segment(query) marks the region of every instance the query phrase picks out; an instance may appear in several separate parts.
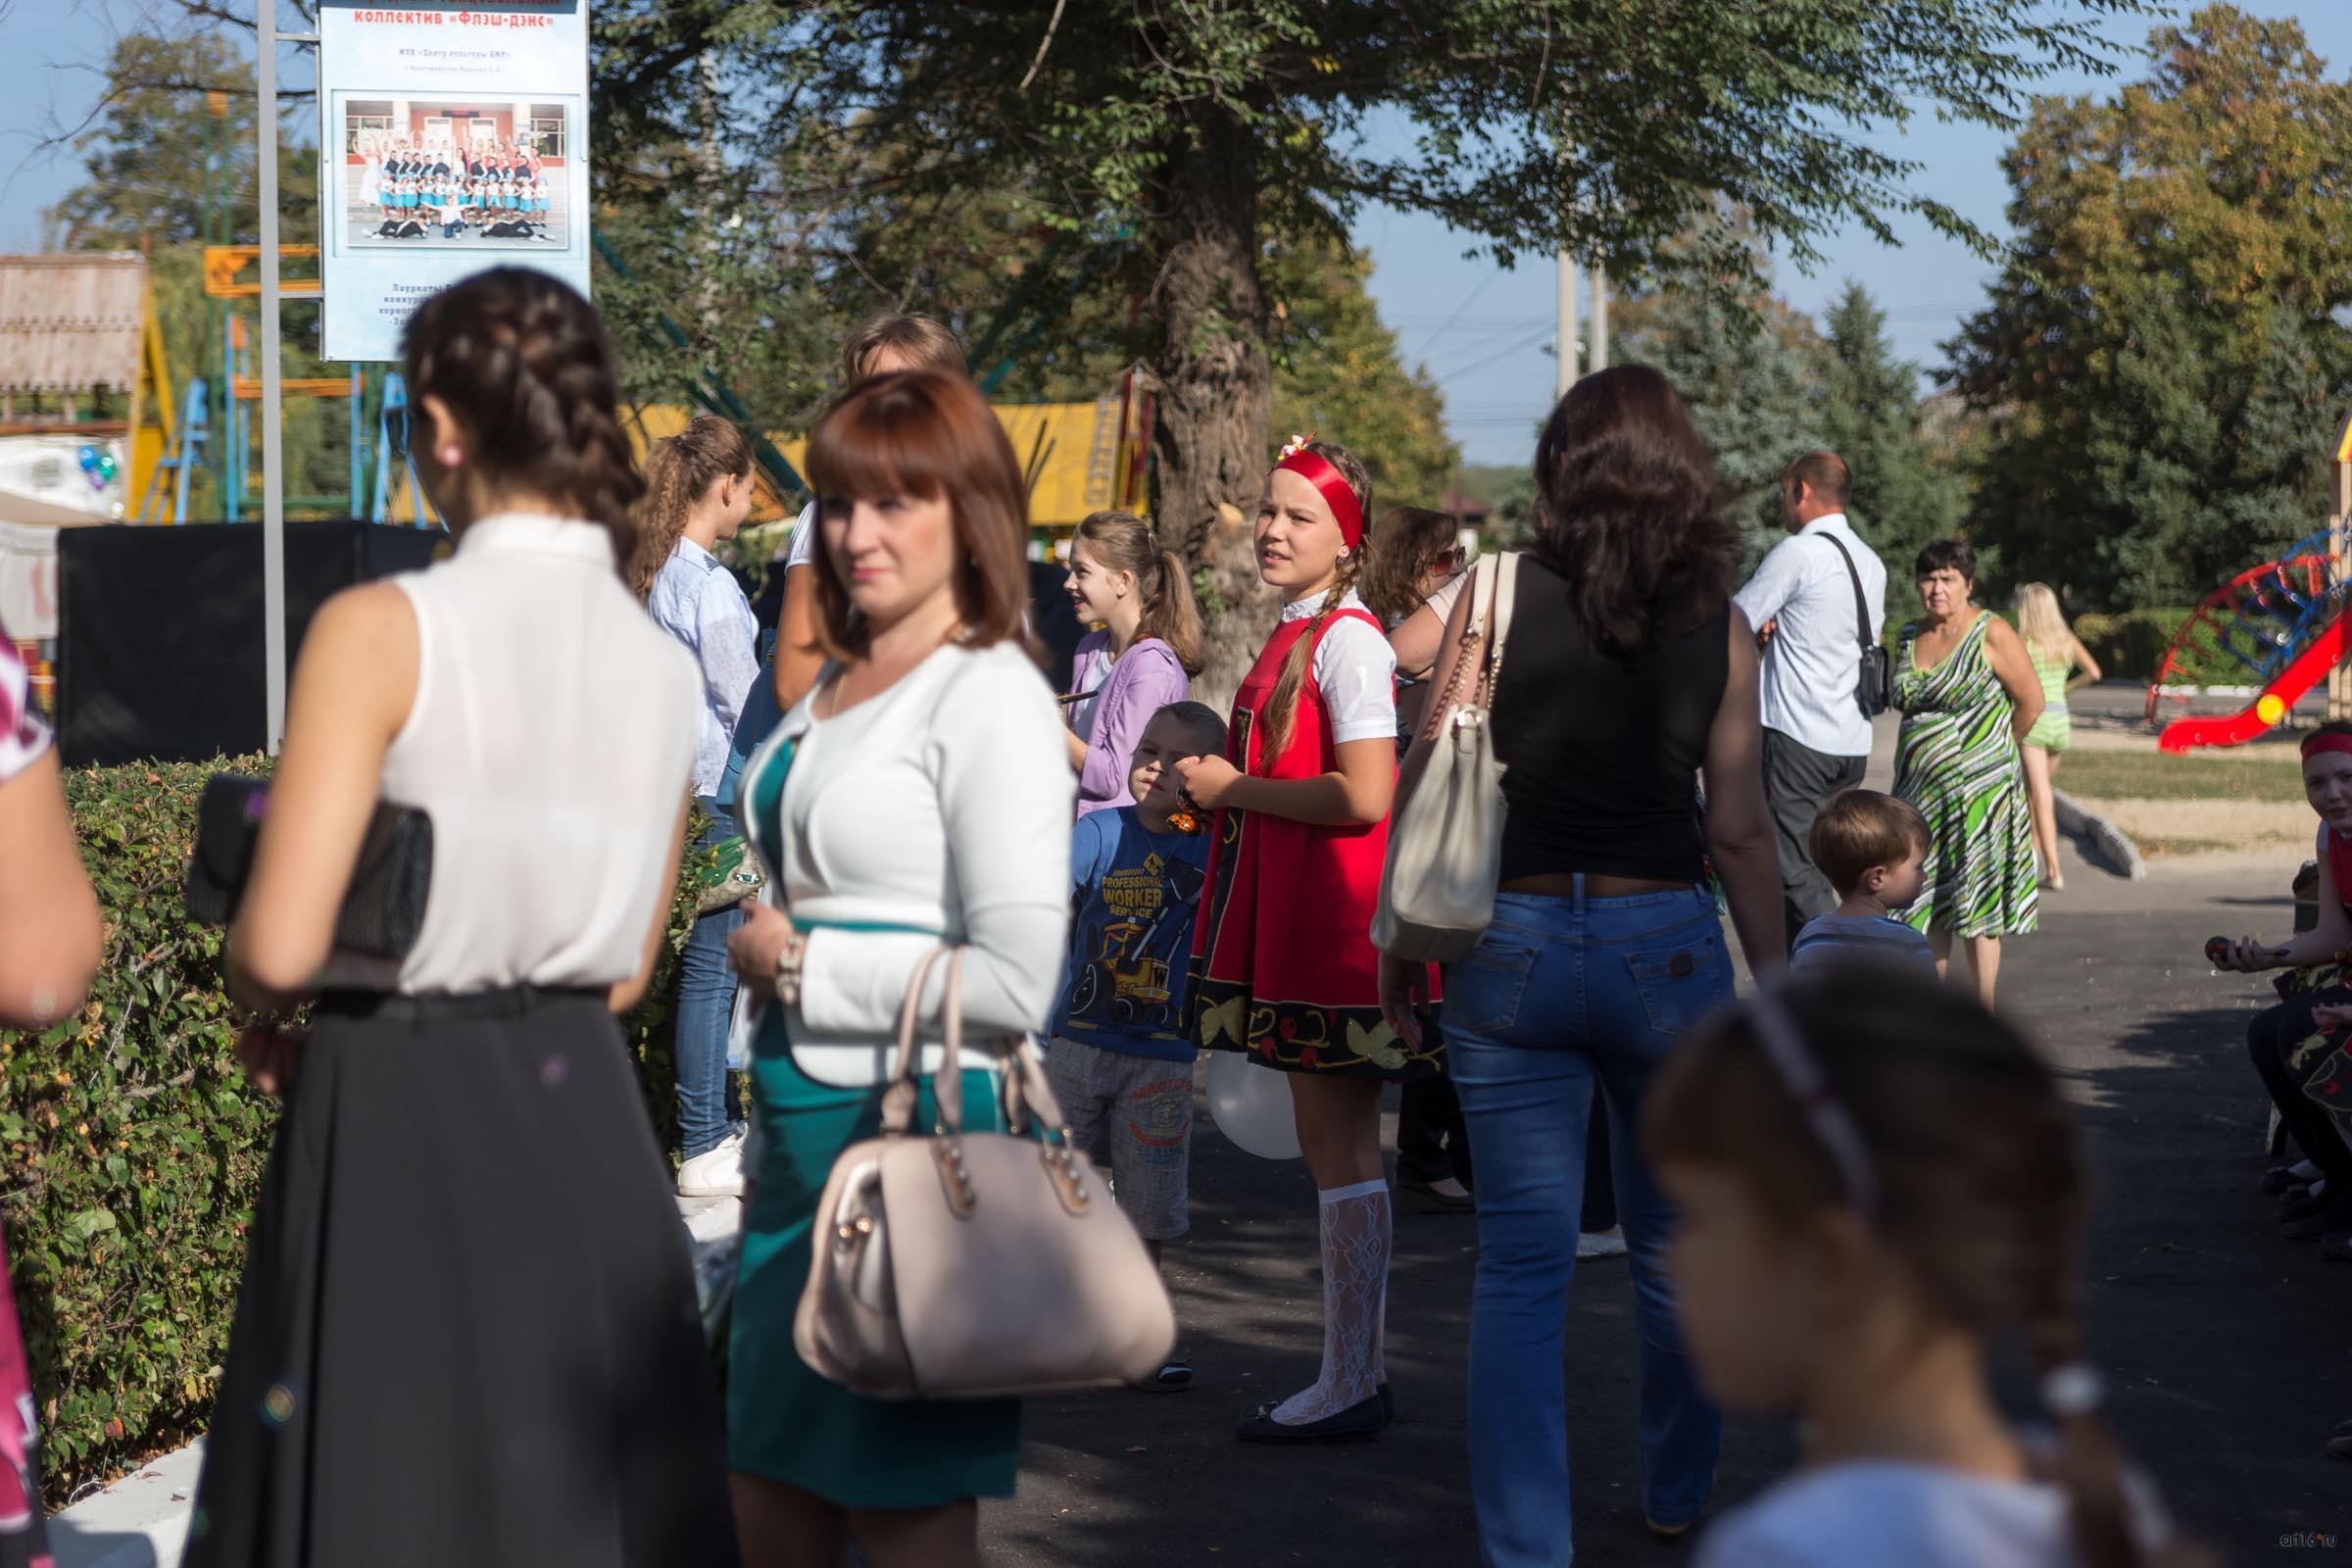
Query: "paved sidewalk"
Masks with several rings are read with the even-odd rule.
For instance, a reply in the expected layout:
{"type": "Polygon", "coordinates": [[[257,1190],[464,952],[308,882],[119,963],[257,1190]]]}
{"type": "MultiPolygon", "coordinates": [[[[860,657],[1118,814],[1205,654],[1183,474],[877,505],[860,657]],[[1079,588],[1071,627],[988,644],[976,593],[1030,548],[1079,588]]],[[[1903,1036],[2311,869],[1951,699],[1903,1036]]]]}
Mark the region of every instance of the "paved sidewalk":
{"type": "MultiPolygon", "coordinates": [[[[2244,1021],[2268,993],[2258,982],[2211,975],[2199,949],[2215,931],[2285,929],[2287,864],[2121,882],[2075,862],[2037,936],[2009,944],[2004,1009],[2035,1032],[2083,1110],[2101,1186],[2088,1269],[2094,1360],[2109,1371],[2116,1424],[2187,1525],[2232,1560],[2264,1553],[2290,1530],[2344,1535],[2352,1522],[2352,1475],[2318,1451],[2331,1426],[2352,1413],[2352,1273],[2274,1235],[2258,1180],[2264,1102],[2240,1046],[2244,1021]]],[[[1377,1444],[1290,1450],[1246,1447],[1230,1440],[1230,1424],[1261,1398],[1287,1394],[1313,1376],[1320,1341],[1313,1191],[1300,1165],[1260,1162],[1227,1145],[1203,1116],[1195,1153],[1195,1234],[1169,1251],[1179,1310],[1200,1378],[1188,1395],[1112,1394],[1033,1403],[1020,1495],[984,1512],[992,1563],[1149,1568],[1217,1562],[1455,1565],[1476,1561],[1467,1487],[1462,1380],[1475,1229],[1467,1218],[1399,1214],[1389,1350],[1400,1420],[1377,1444]]],[[[1634,1331],[1623,1262],[1581,1266],[1569,1309],[1570,1426],[1582,1563],[1688,1561],[1689,1548],[1656,1545],[1641,1525],[1635,1452],[1634,1331]]],[[[1717,1507],[1738,1501],[1787,1471],[1795,1450],[1784,1425],[1737,1420],[1728,1428],[1717,1507]]],[[[2032,1379],[2013,1366],[2003,1385],[2017,1410],[2032,1412],[2032,1379]]]]}
{"type": "MultiPolygon", "coordinates": [[[[2084,1112],[2101,1187],[2088,1270],[2094,1359],[2109,1371],[2116,1424],[2187,1526],[2232,1560],[2265,1554],[2291,1531],[2342,1537],[2352,1522],[2352,1476],[2318,1452],[2330,1427],[2352,1413],[2352,1273],[2275,1236],[2257,1182],[2265,1107],[2240,1045],[2244,1021],[2269,994],[2259,982],[2212,975],[2199,952],[2209,934],[2287,928],[2289,863],[2240,862],[2219,871],[2163,866],[2129,884],[2071,860],[2068,892],[2046,900],[2041,934],[2012,943],[2004,970],[2006,1011],[2035,1032],[2084,1112]]],[[[1200,1383],[1187,1395],[1106,1394],[1033,1401],[1019,1496],[983,1512],[991,1563],[1157,1568],[1215,1563],[1442,1567],[1474,1562],[1462,1395],[1474,1221],[1399,1213],[1388,1340],[1400,1421],[1376,1444],[1292,1450],[1243,1447],[1228,1436],[1236,1417],[1312,1378],[1320,1343],[1313,1189],[1300,1164],[1260,1162],[1226,1144],[1202,1112],[1194,1167],[1194,1237],[1170,1250],[1171,1278],[1200,1383]]],[[[1582,1562],[1675,1564],[1690,1551],[1650,1543],[1641,1523],[1635,1456],[1634,1331],[1624,1263],[1584,1264],[1569,1305],[1570,1423],[1582,1562]]],[[[196,1464],[188,1449],[67,1513],[56,1529],[61,1568],[173,1568],[196,1464]]],[[[1795,1449],[1784,1424],[1735,1420],[1728,1429],[1716,1504],[1735,1503],[1787,1471],[1795,1449]]],[[[2032,1379],[2011,1365],[2003,1386],[2016,1410],[2032,1413],[2032,1379]]]]}

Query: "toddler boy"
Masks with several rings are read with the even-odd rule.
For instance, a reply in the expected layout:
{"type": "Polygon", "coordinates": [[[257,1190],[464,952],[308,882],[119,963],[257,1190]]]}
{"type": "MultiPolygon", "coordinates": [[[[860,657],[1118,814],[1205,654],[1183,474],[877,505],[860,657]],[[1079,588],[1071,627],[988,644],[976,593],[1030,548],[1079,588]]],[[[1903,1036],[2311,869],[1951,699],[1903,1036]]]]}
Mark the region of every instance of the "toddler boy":
{"type": "MultiPolygon", "coordinates": [[[[1182,831],[1170,820],[1180,806],[1177,760],[1224,753],[1226,726],[1211,709],[1187,701],[1155,711],[1136,743],[1127,778],[1134,805],[1098,810],[1077,819],[1072,840],[1073,923],[1063,997],[1056,1010],[1046,1059],[1049,1077],[1077,1148],[1093,1155],[1107,1134],[1114,1196],[1157,1261],[1163,1242],[1185,1235],[1196,1049],[1185,1026],[1187,978],[1195,918],[1205,876],[1207,837],[1182,831]]],[[[1190,1387],[1194,1371],[1179,1351],[1146,1387],[1175,1392],[1190,1387]]]]}
{"type": "Polygon", "coordinates": [[[1821,809],[1809,834],[1811,858],[1840,897],[1837,908],[1808,922],[1798,936],[1791,955],[1791,970],[1800,971],[1842,958],[1865,957],[1935,964],[1928,936],[1892,916],[1918,899],[1925,885],[1924,861],[1930,848],[1926,820],[1907,801],[1874,791],[1852,788],[1835,797],[1821,809]]]}

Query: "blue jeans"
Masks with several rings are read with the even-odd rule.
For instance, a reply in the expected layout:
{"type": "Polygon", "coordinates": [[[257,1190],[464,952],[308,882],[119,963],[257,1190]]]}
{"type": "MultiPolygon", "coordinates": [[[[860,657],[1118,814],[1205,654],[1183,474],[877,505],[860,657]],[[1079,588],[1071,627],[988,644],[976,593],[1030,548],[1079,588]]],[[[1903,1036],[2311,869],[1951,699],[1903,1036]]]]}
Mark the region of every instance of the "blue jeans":
{"type": "MultiPolygon", "coordinates": [[[[739,909],[729,908],[697,918],[681,953],[678,1009],[673,1046],[682,1157],[690,1159],[716,1147],[730,1132],[725,1091],[727,1044],[737,982],[727,959],[727,941],[744,919],[739,909]]],[[[736,834],[733,811],[714,799],[703,798],[697,803],[712,821],[697,845],[705,848],[736,834]]]]}
{"type": "Polygon", "coordinates": [[[1649,1080],[1683,1034],[1733,996],[1731,966],[1714,905],[1699,889],[1618,899],[1566,898],[1498,894],[1494,919],[1476,950],[1446,973],[1445,1041],[1476,1156],[1479,1244],[1471,1330],[1469,1410],[1472,1491],[1488,1568],[1559,1568],[1573,1561],[1563,1363],[1566,1297],[1573,1274],[1593,1094],[1605,1104],[1616,1200],[1629,1250],[1641,1345],[1640,1442],[1644,1514],[1660,1526],[1690,1523],[1708,1499],[1720,1445],[1721,1414],[1701,1392],[1683,1347],[1664,1255],[1675,1216],[1640,1152],[1639,1130],[1649,1080]]]}

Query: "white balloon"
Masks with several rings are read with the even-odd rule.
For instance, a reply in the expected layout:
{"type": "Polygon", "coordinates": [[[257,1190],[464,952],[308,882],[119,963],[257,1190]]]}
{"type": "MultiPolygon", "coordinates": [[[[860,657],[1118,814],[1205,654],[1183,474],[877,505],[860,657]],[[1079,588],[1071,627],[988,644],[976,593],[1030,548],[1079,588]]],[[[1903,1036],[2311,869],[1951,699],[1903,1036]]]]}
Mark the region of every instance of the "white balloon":
{"type": "Polygon", "coordinates": [[[1284,1160],[1301,1158],[1288,1072],[1257,1065],[1240,1053],[1211,1051],[1205,1073],[1205,1092],[1214,1122],[1230,1141],[1248,1152],[1269,1159],[1284,1160]]]}

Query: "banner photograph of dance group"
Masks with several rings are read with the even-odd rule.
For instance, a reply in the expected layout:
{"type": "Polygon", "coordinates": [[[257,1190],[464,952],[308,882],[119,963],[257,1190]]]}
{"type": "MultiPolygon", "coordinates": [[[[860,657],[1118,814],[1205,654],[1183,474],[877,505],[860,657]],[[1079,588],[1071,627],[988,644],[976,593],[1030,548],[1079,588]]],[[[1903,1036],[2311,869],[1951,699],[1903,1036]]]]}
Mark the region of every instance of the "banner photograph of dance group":
{"type": "Polygon", "coordinates": [[[395,7],[323,0],[320,11],[321,191],[324,294],[323,356],[330,360],[396,360],[402,326],[420,300],[474,271],[500,265],[527,265],[550,271],[586,293],[589,286],[587,201],[587,0],[509,0],[503,4],[425,3],[395,7]]]}

